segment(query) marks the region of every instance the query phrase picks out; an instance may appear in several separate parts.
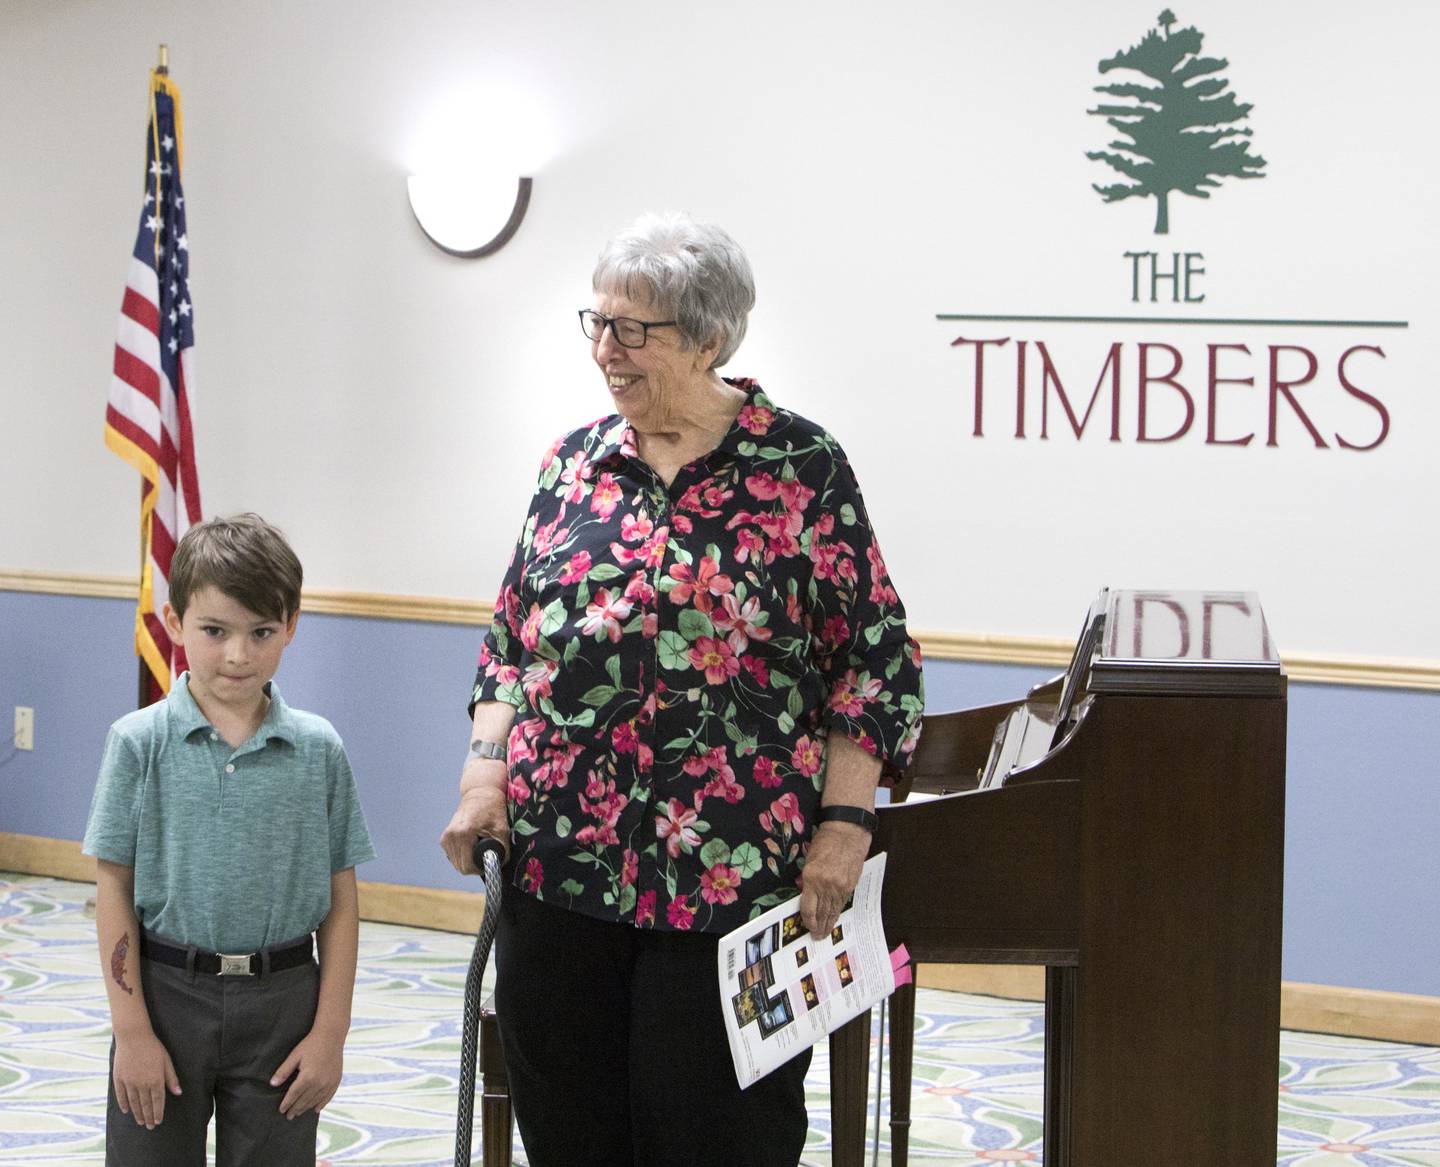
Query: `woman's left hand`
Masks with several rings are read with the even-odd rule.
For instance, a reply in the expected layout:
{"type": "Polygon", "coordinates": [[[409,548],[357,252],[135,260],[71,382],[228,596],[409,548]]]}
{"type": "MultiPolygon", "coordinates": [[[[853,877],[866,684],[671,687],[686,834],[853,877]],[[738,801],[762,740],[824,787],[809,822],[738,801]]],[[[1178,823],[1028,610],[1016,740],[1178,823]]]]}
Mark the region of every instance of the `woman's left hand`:
{"type": "Polygon", "coordinates": [[[814,935],[820,936],[831,932],[854,890],[870,850],[871,834],[861,826],[845,822],[832,821],[819,825],[810,845],[804,870],[800,908],[803,925],[814,935]]]}

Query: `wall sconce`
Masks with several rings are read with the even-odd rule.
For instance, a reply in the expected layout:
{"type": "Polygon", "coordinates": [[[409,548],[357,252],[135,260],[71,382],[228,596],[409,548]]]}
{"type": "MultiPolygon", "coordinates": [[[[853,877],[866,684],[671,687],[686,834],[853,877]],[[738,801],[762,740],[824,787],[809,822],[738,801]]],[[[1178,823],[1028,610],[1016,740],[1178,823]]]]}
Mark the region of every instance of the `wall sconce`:
{"type": "Polygon", "coordinates": [[[526,214],[532,187],[532,178],[521,176],[506,221],[497,234],[490,235],[505,210],[508,194],[489,181],[475,176],[439,173],[408,176],[407,182],[409,202],[417,222],[428,238],[442,251],[461,258],[476,258],[494,254],[512,238],[526,214]]]}

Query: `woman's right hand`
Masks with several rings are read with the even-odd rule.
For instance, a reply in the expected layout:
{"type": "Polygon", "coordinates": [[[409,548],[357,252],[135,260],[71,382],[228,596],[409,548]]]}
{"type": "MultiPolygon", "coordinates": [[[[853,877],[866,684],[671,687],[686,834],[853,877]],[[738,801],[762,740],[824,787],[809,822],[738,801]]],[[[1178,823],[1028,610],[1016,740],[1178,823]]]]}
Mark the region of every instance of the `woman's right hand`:
{"type": "Polygon", "coordinates": [[[167,1090],[177,1096],[182,1091],[170,1056],[153,1031],[147,1029],[146,1033],[122,1038],[117,1034],[112,1073],[113,1087],[117,1102],[122,1112],[132,1115],[137,1123],[151,1129],[160,1124],[163,1118],[167,1090]]]}
{"type": "Polygon", "coordinates": [[[473,850],[477,838],[483,836],[495,839],[501,846],[504,858],[508,858],[510,841],[507,807],[508,769],[503,761],[482,759],[469,762],[462,776],[460,802],[450,822],[442,833],[439,843],[453,867],[463,875],[481,874],[474,863],[473,850]]]}

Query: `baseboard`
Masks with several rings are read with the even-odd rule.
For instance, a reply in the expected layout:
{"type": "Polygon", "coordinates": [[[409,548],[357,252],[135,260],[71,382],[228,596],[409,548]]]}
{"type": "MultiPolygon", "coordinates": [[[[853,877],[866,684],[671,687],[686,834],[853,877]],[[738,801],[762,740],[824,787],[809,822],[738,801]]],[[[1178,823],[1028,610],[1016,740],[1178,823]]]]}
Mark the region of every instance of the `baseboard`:
{"type": "MultiPolygon", "coordinates": [[[[1440,997],[1291,982],[1282,982],[1281,1025],[1286,1030],[1317,1032],[1413,1044],[1440,1045],[1440,997]]],[[[483,913],[484,894],[365,881],[359,881],[359,902],[361,919],[473,934],[483,913]]],[[[1044,969],[1034,965],[920,965],[917,981],[919,986],[1023,1000],[1044,1000],[1044,969]]],[[[94,860],[81,854],[77,841],[0,832],[0,870],[94,883],[94,860]]]]}

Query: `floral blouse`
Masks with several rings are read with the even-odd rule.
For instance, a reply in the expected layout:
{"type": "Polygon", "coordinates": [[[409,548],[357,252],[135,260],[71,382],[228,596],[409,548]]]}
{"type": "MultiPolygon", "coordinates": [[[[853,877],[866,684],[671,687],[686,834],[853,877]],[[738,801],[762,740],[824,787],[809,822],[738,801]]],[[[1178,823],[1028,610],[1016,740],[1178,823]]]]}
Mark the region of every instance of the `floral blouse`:
{"type": "Polygon", "coordinates": [[[511,880],[529,895],[590,916],[664,930],[725,932],[797,892],[824,785],[826,735],[843,732],[869,752],[902,769],[916,744],[923,705],[920,656],[871,530],[852,470],[836,440],[815,424],[775,406],[753,381],[735,381],[749,398],[720,446],[680,470],[669,488],[638,455],[633,430],[616,414],[559,439],[545,455],[530,511],[497,600],[494,622],[482,646],[472,702],[503,700],[518,710],[508,743],[511,880]]]}

